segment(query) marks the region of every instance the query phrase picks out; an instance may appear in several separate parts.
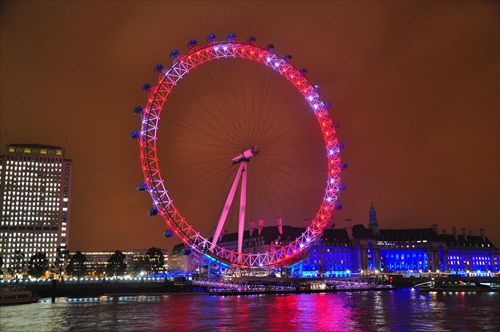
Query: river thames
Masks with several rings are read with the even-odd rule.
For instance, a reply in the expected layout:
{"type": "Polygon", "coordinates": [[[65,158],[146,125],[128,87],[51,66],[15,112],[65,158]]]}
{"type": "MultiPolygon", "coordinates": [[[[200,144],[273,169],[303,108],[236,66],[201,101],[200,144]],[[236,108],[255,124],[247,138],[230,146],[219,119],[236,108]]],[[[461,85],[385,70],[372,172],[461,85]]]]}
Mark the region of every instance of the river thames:
{"type": "Polygon", "coordinates": [[[228,296],[206,295],[157,295],[78,298],[57,298],[53,304],[50,298],[41,299],[39,303],[0,307],[0,332],[43,331],[216,331],[500,331],[500,292],[463,292],[423,293],[408,289],[401,290],[327,293],[291,295],[262,295],[228,296]]]}

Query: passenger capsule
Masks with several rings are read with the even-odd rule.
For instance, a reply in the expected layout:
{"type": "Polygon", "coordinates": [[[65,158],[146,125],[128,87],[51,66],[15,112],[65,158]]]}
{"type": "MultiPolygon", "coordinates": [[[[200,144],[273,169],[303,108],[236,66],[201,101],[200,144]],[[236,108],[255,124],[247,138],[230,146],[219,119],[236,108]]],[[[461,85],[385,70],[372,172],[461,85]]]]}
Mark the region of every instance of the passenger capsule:
{"type": "Polygon", "coordinates": [[[142,87],[142,91],[145,92],[149,92],[151,89],[152,88],[150,84],[148,83],[144,84],[142,87]]]}
{"type": "Polygon", "coordinates": [[[284,59],[288,62],[289,61],[293,58],[292,57],[291,55],[285,55],[284,59]]]}
{"type": "Polygon", "coordinates": [[[194,39],[193,39],[189,41],[188,44],[188,49],[192,49],[196,47],[197,45],[197,41],[194,39]]]}
{"type": "Polygon", "coordinates": [[[210,44],[216,41],[216,35],[214,34],[210,34],[207,38],[206,40],[208,44],[210,44]]]}
{"type": "Polygon", "coordinates": [[[156,216],[158,214],[158,210],[156,208],[152,208],[148,211],[148,215],[151,216],[156,216]]]}
{"type": "Polygon", "coordinates": [[[132,131],[129,136],[130,139],[135,139],[139,138],[140,135],[138,131],[132,131]]]}
{"type": "Polygon", "coordinates": [[[336,210],[341,210],[343,206],[341,205],[343,204],[337,204],[336,206],[336,210]]]}
{"type": "Polygon", "coordinates": [[[251,36],[253,37],[248,38],[247,42],[250,44],[254,44],[256,40],[255,37],[251,36]]]}
{"type": "Polygon", "coordinates": [[[349,166],[347,164],[343,163],[341,165],[342,170],[344,170],[349,166]]]}
{"type": "Polygon", "coordinates": [[[233,33],[230,33],[227,38],[227,41],[234,41],[236,37],[237,36],[233,33]]]}
{"type": "Polygon", "coordinates": [[[154,72],[156,73],[160,73],[164,68],[162,64],[159,64],[154,67],[154,72]]]}
{"type": "Polygon", "coordinates": [[[269,51],[273,51],[275,47],[274,44],[268,44],[266,47],[267,50],[269,51]]]}
{"type": "Polygon", "coordinates": [[[173,231],[171,229],[167,229],[163,234],[164,238],[169,238],[173,236],[173,231]]]}
{"type": "Polygon", "coordinates": [[[147,190],[147,188],[146,184],[142,183],[137,186],[137,189],[139,192],[143,192],[147,190]]]}
{"type": "Polygon", "coordinates": [[[346,185],[342,183],[340,186],[340,188],[339,188],[341,191],[346,190],[346,185]]]}
{"type": "Polygon", "coordinates": [[[143,107],[141,106],[136,106],[133,111],[135,113],[133,114],[140,115],[142,113],[143,109],[143,107]]]}
{"type": "Polygon", "coordinates": [[[303,68],[299,70],[301,71],[300,72],[304,74],[306,74],[308,72],[307,69],[303,68]]]}
{"type": "Polygon", "coordinates": [[[345,144],[343,142],[339,142],[339,146],[342,150],[343,149],[345,148],[345,144]]]}
{"type": "Polygon", "coordinates": [[[170,53],[170,58],[174,60],[178,58],[179,56],[179,51],[175,49],[170,53]]]}

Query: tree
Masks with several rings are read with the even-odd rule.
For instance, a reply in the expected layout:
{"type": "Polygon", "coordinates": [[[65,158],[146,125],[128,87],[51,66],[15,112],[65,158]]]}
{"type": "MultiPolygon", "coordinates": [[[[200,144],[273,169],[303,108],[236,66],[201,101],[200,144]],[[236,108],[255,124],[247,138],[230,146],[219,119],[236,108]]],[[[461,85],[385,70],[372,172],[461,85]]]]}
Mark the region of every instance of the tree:
{"type": "Polygon", "coordinates": [[[12,264],[10,270],[10,272],[16,275],[16,279],[17,279],[17,275],[23,273],[26,267],[25,254],[19,250],[16,250],[12,256],[12,264]]]}
{"type": "Polygon", "coordinates": [[[125,274],[125,271],[127,267],[127,265],[124,261],[126,256],[120,251],[116,250],[114,254],[110,256],[110,257],[107,262],[106,269],[106,273],[111,276],[121,276],[125,274]]]}
{"type": "Polygon", "coordinates": [[[162,270],[163,270],[164,264],[164,257],[162,251],[158,248],[152,247],[152,248],[147,249],[146,256],[150,263],[151,267],[151,272],[156,273],[162,270]]]}
{"type": "Polygon", "coordinates": [[[82,277],[86,275],[87,266],[86,265],[87,259],[85,255],[79,251],[78,250],[75,254],[70,257],[68,265],[66,268],[66,272],[71,275],[79,277],[82,277]]]}
{"type": "Polygon", "coordinates": [[[28,265],[28,274],[34,277],[39,278],[43,275],[45,274],[49,267],[48,261],[46,253],[40,252],[39,252],[30,257],[30,259],[28,265]]]}
{"type": "Polygon", "coordinates": [[[149,260],[145,257],[141,257],[136,261],[135,261],[133,269],[134,270],[134,274],[137,275],[141,273],[142,272],[147,272],[151,271],[151,264],[149,260]]]}
{"type": "Polygon", "coordinates": [[[61,279],[65,271],[66,263],[67,260],[69,256],[69,251],[65,248],[67,247],[59,246],[58,245],[56,255],[56,259],[54,263],[54,272],[58,274],[61,279]]]}

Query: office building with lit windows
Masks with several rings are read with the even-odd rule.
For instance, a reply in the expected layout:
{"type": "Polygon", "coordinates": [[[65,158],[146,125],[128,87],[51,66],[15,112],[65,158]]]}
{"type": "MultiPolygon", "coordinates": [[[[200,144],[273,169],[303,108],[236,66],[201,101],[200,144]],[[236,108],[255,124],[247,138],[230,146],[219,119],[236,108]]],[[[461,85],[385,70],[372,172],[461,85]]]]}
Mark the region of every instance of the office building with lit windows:
{"type": "Polygon", "coordinates": [[[0,254],[3,260],[3,266],[4,270],[20,265],[19,260],[20,255],[25,263],[29,262],[30,258],[37,253],[45,253],[50,266],[56,262],[58,249],[66,250],[68,243],[70,215],[72,161],[64,157],[64,149],[60,147],[36,144],[11,144],[6,146],[6,153],[0,156],[0,203],[2,207],[0,230],[0,254]]]}
{"type": "MultiPolygon", "coordinates": [[[[106,268],[109,260],[116,251],[80,251],[86,258],[87,273],[92,276],[96,277],[105,275],[106,268]]],[[[139,250],[127,251],[119,251],[125,256],[124,263],[127,264],[126,274],[131,275],[135,273],[140,273],[141,271],[137,269],[138,262],[142,259],[146,258],[148,250],[144,249],[139,250]]],[[[164,265],[165,269],[168,269],[169,258],[169,254],[167,250],[161,250],[164,258],[164,265]]],[[[69,252],[70,257],[76,254],[76,252],[69,252]]]]}

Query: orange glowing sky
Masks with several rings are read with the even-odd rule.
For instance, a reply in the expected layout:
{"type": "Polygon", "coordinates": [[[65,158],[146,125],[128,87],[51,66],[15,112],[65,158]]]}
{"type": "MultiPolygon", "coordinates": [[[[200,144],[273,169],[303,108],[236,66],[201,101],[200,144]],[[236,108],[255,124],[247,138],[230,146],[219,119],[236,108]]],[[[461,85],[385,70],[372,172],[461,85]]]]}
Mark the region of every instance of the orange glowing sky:
{"type": "Polygon", "coordinates": [[[144,82],[155,82],[154,66],[159,63],[170,65],[169,53],[173,48],[185,53],[187,42],[195,37],[201,44],[211,32],[222,38],[233,32],[242,40],[254,35],[261,46],[273,42],[279,55],[291,54],[294,66],[308,68],[308,78],[320,85],[322,98],[332,103],[332,115],[340,124],[339,137],[347,145],[342,156],[348,167],[343,178],[347,188],[339,200],[345,208],[334,215],[335,224],[341,227],[345,218],[367,225],[369,208],[373,201],[381,228],[424,228],[437,223],[439,230],[464,227],[478,235],[480,227],[496,245],[500,245],[499,188],[499,90],[499,3],[495,1],[473,2],[447,2],[240,1],[126,1],[1,1],[1,76],[0,143],[3,154],[7,143],[37,143],[64,147],[67,158],[73,159],[73,189],[69,246],[71,250],[123,250],[159,247],[169,249],[179,241],[163,239],[164,223],[146,214],[151,205],[149,197],[135,190],[143,177],[137,165],[138,147],[127,135],[139,126],[139,119],[131,113],[134,106],[146,104],[146,96],[139,90],[144,82]]]}

